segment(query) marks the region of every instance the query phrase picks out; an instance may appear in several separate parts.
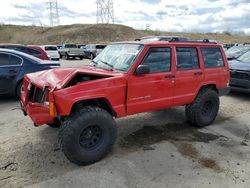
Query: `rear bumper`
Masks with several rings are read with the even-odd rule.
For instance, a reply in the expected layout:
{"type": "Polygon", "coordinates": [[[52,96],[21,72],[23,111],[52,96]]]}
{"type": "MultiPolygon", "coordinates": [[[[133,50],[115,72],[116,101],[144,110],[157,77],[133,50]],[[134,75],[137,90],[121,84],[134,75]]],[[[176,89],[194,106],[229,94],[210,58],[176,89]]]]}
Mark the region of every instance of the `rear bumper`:
{"type": "Polygon", "coordinates": [[[85,55],[83,54],[78,54],[68,53],[69,56],[74,57],[83,57],[85,55]]]}
{"type": "Polygon", "coordinates": [[[226,88],[222,88],[218,89],[219,94],[220,96],[227,95],[228,95],[230,91],[230,87],[224,87],[226,88]]]}

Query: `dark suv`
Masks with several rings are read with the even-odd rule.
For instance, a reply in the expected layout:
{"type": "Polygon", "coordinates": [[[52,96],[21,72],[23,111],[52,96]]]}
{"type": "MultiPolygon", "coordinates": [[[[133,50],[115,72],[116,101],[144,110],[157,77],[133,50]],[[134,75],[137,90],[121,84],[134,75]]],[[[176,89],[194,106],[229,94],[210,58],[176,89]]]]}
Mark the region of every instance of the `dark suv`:
{"type": "Polygon", "coordinates": [[[81,48],[84,50],[85,57],[92,59],[93,59],[107,46],[104,44],[88,44],[85,46],[81,48]]]}
{"type": "Polygon", "coordinates": [[[240,91],[242,92],[246,92],[250,93],[250,51],[248,51],[237,59],[229,61],[230,71],[230,75],[231,77],[230,82],[230,86],[232,90],[240,91]]]}

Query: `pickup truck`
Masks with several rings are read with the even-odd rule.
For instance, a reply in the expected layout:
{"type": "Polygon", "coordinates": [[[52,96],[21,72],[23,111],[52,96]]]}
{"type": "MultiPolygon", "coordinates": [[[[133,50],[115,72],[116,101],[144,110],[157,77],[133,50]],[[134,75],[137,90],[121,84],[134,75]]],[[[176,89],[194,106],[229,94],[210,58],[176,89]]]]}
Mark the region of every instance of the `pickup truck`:
{"type": "Polygon", "coordinates": [[[60,47],[59,52],[60,58],[66,57],[64,58],[69,59],[72,57],[74,60],[77,56],[79,59],[83,59],[84,55],[85,55],[83,49],[78,48],[76,44],[63,44],[61,48],[60,47]]]}
{"type": "Polygon", "coordinates": [[[51,126],[60,126],[59,137],[64,155],[72,162],[81,165],[89,164],[98,161],[108,154],[115,142],[117,134],[117,128],[115,119],[139,113],[185,105],[186,120],[191,124],[199,127],[203,127],[212,124],[216,117],[219,109],[219,96],[229,92],[228,88],[230,79],[228,62],[222,46],[214,42],[205,41],[174,41],[135,41],[114,43],[107,46],[92,62],[89,66],[78,68],[66,68],[50,70],[37,73],[27,74],[24,79],[24,87],[21,98],[21,104],[24,114],[28,114],[36,126],[47,124],[51,126]]]}

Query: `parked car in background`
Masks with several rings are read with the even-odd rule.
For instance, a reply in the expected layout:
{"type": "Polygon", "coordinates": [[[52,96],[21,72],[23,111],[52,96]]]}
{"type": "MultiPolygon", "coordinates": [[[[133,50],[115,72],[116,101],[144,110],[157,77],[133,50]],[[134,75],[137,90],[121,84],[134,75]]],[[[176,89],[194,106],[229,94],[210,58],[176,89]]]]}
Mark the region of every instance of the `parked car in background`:
{"type": "Polygon", "coordinates": [[[27,45],[29,46],[18,44],[0,44],[0,48],[11,49],[19,51],[36,57],[43,60],[50,60],[50,59],[47,54],[41,47],[33,45],[27,45]]]}
{"type": "Polygon", "coordinates": [[[51,60],[55,60],[59,61],[60,57],[57,46],[55,45],[44,45],[40,47],[46,52],[48,56],[51,60]]]}
{"type": "Polygon", "coordinates": [[[82,48],[86,46],[86,44],[77,44],[78,49],[79,48],[82,48]]]}
{"type": "Polygon", "coordinates": [[[93,59],[107,46],[104,44],[88,44],[84,47],[81,48],[84,50],[85,57],[92,59],[93,59]]]}
{"type": "Polygon", "coordinates": [[[38,45],[27,45],[27,47],[28,47],[39,52],[39,54],[35,55],[34,56],[40,59],[45,60],[51,60],[49,56],[45,50],[43,49],[38,45]]]}
{"type": "Polygon", "coordinates": [[[237,59],[229,61],[230,71],[230,78],[231,76],[230,82],[230,86],[232,90],[234,90],[244,92],[250,92],[250,51],[248,51],[237,59]]]}
{"type": "Polygon", "coordinates": [[[25,74],[49,69],[56,67],[58,67],[61,65],[58,63],[46,62],[25,53],[14,50],[4,49],[0,49],[0,95],[9,96],[20,96],[20,93],[22,89],[23,83],[23,78],[25,74]]]}
{"type": "Polygon", "coordinates": [[[236,45],[232,47],[225,51],[226,55],[228,60],[231,60],[236,59],[245,53],[250,50],[250,45],[242,45],[238,44],[240,45],[236,45]]]}
{"type": "Polygon", "coordinates": [[[234,46],[236,44],[230,43],[226,43],[222,45],[224,46],[223,47],[225,51],[234,46]]]}
{"type": "Polygon", "coordinates": [[[83,49],[79,49],[76,44],[63,44],[61,48],[60,47],[59,52],[60,58],[65,57],[66,59],[70,59],[72,57],[74,60],[77,56],[79,59],[83,59],[84,55],[84,53],[83,49]]]}
{"type": "Polygon", "coordinates": [[[61,50],[62,45],[61,44],[57,44],[59,45],[56,45],[59,51],[60,48],[61,50]]]}

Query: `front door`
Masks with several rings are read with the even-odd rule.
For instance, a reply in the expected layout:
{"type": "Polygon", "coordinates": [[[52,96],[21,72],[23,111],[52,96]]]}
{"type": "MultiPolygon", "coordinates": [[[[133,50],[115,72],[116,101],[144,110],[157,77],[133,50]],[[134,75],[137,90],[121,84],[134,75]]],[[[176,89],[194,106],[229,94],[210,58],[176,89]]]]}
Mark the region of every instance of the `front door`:
{"type": "Polygon", "coordinates": [[[137,75],[135,74],[129,77],[128,81],[127,102],[127,113],[132,114],[149,111],[162,108],[166,108],[172,105],[173,101],[174,76],[171,68],[172,66],[171,48],[164,48],[149,48],[148,52],[145,57],[141,63],[141,65],[147,65],[150,69],[150,73],[142,75],[137,75]]]}

